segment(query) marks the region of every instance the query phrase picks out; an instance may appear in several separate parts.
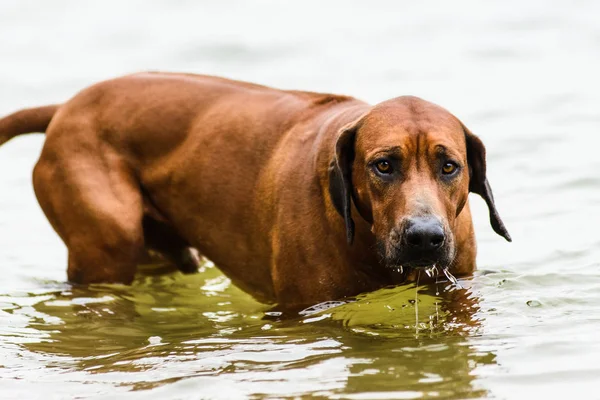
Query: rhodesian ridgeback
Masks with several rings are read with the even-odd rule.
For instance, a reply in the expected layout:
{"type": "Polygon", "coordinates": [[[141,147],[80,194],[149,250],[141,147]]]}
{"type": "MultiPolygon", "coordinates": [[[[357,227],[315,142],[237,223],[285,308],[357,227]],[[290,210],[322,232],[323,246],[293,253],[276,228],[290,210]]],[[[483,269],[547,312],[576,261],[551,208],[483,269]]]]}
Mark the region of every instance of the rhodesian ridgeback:
{"type": "Polygon", "coordinates": [[[416,97],[398,97],[372,106],[349,96],[285,90],[203,75],[159,73],[141,73],[102,82],[87,88],[66,103],[18,111],[0,120],[0,144],[23,133],[46,132],[47,137],[33,175],[34,192],[46,216],[68,248],[68,279],[76,283],[132,283],[137,266],[151,249],[185,271],[194,271],[198,265],[198,253],[213,261],[235,284],[261,301],[275,303],[285,308],[296,308],[409,281],[416,271],[436,265],[438,274],[445,269],[458,277],[471,274],[475,267],[476,245],[468,199],[469,192],[477,193],[487,202],[492,228],[507,240],[511,240],[497,212],[486,174],[485,148],[481,141],[447,110],[416,97]]]}

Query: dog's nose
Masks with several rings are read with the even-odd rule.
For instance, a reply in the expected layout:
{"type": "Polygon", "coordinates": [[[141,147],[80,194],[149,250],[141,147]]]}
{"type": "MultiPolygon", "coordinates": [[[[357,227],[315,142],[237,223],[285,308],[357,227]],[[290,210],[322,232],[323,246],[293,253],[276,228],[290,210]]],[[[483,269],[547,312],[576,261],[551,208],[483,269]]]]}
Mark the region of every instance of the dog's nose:
{"type": "Polygon", "coordinates": [[[406,244],[415,250],[426,254],[429,253],[434,252],[442,246],[445,240],[444,230],[439,220],[433,217],[413,217],[408,220],[406,225],[404,237],[406,244]]]}

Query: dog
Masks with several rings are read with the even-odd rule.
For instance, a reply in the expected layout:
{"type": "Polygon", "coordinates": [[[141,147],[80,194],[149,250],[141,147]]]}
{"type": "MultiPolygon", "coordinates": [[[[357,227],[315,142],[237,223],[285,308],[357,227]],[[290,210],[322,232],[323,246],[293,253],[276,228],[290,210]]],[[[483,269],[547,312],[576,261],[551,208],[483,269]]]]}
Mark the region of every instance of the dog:
{"type": "Polygon", "coordinates": [[[476,244],[468,198],[469,191],[480,195],[488,205],[491,225],[496,233],[512,241],[496,209],[486,170],[485,148],[481,140],[445,109],[417,97],[403,96],[373,106],[349,96],[280,89],[204,75],[150,72],[110,79],[85,89],[64,104],[21,110],[0,120],[0,144],[23,133],[46,132],[46,140],[33,174],[34,189],[41,208],[68,249],[68,279],[75,283],[132,283],[137,266],[149,251],[160,254],[186,273],[198,268],[199,254],[213,261],[232,282],[261,301],[293,309],[413,280],[416,272],[434,267],[437,274],[447,271],[456,276],[468,276],[475,270],[476,244]]]}

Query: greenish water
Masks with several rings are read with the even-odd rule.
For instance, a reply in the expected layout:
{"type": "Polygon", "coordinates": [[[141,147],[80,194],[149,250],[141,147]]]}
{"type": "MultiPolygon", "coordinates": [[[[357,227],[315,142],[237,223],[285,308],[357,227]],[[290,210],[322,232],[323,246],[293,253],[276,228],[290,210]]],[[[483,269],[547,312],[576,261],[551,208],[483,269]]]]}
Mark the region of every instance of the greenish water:
{"type": "Polygon", "coordinates": [[[282,318],[233,286],[208,262],[199,274],[189,277],[176,272],[163,275],[141,275],[133,286],[105,285],[78,287],[57,283],[41,283],[35,292],[9,294],[0,298],[2,313],[9,326],[3,327],[2,349],[11,356],[0,372],[13,390],[18,391],[23,378],[35,375],[42,364],[46,370],[37,383],[51,385],[58,380],[66,384],[64,395],[72,393],[71,385],[82,383],[93,392],[128,390],[138,392],[155,388],[157,397],[169,393],[175,395],[197,385],[202,397],[221,398],[306,395],[311,394],[335,398],[340,395],[386,393],[395,398],[483,397],[487,390],[477,385],[473,370],[495,365],[495,355],[478,347],[480,308],[477,296],[471,288],[458,289],[446,281],[427,287],[404,286],[362,295],[345,303],[332,303],[306,310],[296,317],[282,318]]]}
{"type": "Polygon", "coordinates": [[[146,0],[87,2],[72,0],[35,1],[5,0],[0,2],[0,115],[22,107],[63,101],[82,88],[101,79],[140,70],[169,70],[216,74],[280,87],[350,94],[374,103],[400,95],[415,95],[447,107],[483,140],[487,148],[488,174],[499,211],[514,241],[508,244],[492,232],[482,199],[470,196],[478,245],[478,272],[459,289],[447,284],[390,288],[283,319],[238,290],[209,263],[196,276],[146,268],[131,286],[74,287],[66,283],[66,250],[38,207],[31,185],[31,171],[43,144],[43,136],[22,136],[0,147],[0,399],[235,399],[254,398],[411,399],[415,398],[599,399],[600,355],[600,174],[600,85],[597,72],[600,68],[600,2],[592,0],[478,2],[473,0],[415,2],[335,0],[325,2],[146,0]]]}

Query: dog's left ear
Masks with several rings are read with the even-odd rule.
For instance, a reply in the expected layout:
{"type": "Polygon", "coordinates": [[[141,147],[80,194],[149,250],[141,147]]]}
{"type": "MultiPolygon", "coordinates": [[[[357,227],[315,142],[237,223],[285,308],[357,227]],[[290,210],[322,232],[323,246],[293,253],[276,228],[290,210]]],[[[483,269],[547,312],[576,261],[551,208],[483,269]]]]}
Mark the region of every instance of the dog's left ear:
{"type": "Polygon", "coordinates": [[[476,136],[467,128],[463,124],[463,129],[465,134],[467,153],[467,159],[469,168],[470,178],[469,191],[480,195],[485,201],[488,207],[491,225],[496,233],[503,237],[511,243],[512,240],[499,215],[495,205],[491,187],[486,176],[486,150],[481,140],[476,136]]]}
{"type": "Polygon", "coordinates": [[[338,135],[335,145],[335,155],[329,166],[329,192],[333,205],[337,211],[344,219],[348,244],[352,244],[354,236],[355,225],[351,215],[353,186],[352,183],[352,165],[355,155],[354,148],[356,133],[360,123],[360,119],[341,128],[338,135]]]}

